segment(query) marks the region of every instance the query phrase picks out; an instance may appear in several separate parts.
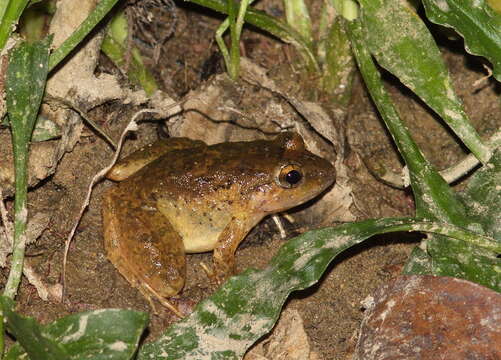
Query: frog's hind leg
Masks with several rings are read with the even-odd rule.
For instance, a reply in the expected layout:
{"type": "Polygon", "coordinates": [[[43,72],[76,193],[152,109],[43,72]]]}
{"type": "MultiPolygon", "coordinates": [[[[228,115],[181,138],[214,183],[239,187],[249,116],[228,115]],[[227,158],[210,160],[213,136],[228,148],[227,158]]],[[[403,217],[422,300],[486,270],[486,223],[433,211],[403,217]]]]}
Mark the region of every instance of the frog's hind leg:
{"type": "Polygon", "coordinates": [[[179,315],[179,311],[165,299],[179,293],[184,285],[186,267],[184,246],[181,238],[172,228],[171,223],[154,207],[145,205],[137,208],[117,192],[112,189],[103,199],[104,244],[107,256],[123,276],[147,298],[155,297],[164,305],[179,315]]]}

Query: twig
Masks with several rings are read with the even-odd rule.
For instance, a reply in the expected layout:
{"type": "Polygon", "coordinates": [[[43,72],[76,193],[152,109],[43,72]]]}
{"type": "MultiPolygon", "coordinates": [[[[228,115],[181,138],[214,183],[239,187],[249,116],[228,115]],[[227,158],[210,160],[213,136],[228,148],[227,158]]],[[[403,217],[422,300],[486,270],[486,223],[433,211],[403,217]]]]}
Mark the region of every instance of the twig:
{"type": "Polygon", "coordinates": [[[484,76],[476,80],[472,85],[473,88],[477,88],[480,85],[485,82],[491,77],[492,77],[493,72],[492,69],[485,64],[483,64],[484,69],[487,71],[487,75],[484,76]]]}
{"type": "MultiPolygon", "coordinates": [[[[473,154],[469,154],[459,162],[452,166],[439,172],[446,182],[450,184],[454,182],[469,172],[481,163],[479,161],[473,154]]],[[[400,174],[387,170],[386,173],[382,175],[377,174],[365,160],[364,157],[360,156],[369,170],[375,177],[392,186],[398,188],[404,188],[410,184],[405,184],[405,166],[400,174]]],[[[499,131],[487,141],[487,145],[494,149],[501,145],[501,134],[499,131]]]]}
{"type": "Polygon", "coordinates": [[[279,232],[281,239],[285,239],[286,237],[286,233],[284,229],[283,225],[278,215],[277,214],[273,214],[275,215],[272,215],[272,218],[279,231],[279,232]]]}
{"type": "Polygon", "coordinates": [[[89,117],[85,111],[81,109],[75,104],[69,100],[56,96],[46,94],[47,99],[50,100],[59,102],[65,105],[69,108],[72,109],[78,113],[90,126],[92,128],[100,135],[111,145],[114,150],[117,146],[108,134],[102,129],[89,117]]]}

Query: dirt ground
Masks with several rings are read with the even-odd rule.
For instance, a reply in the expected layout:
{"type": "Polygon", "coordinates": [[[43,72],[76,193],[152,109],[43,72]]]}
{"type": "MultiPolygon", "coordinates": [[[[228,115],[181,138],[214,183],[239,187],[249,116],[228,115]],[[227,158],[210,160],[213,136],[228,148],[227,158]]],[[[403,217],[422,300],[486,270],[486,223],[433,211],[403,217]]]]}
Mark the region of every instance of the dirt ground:
{"type": "MultiPolygon", "coordinates": [[[[345,252],[333,262],[319,283],[307,290],[293,294],[285,306],[299,310],[303,318],[306,331],[315,350],[325,359],[348,359],[357,339],[357,330],[363,315],[362,300],[384,282],[398,274],[419,237],[406,234],[394,234],[371,239],[345,252]]],[[[149,304],[136,289],[132,288],[107,259],[104,253],[101,214],[101,199],[104,191],[113,184],[104,180],[94,190],[89,208],[79,226],[69,254],[65,301],[61,303],[43,302],[24,278],[19,295],[19,311],[45,323],[74,312],[110,307],[130,308],[150,312],[149,304]]],[[[61,282],[64,241],[75,220],[91,177],[110,161],[112,150],[90,130],[86,129],[74,150],[63,157],[55,174],[33,188],[29,196],[29,213],[46,212],[51,214],[50,225],[37,242],[27,249],[28,260],[47,283],[61,282]]],[[[360,79],[356,77],[352,99],[343,122],[347,142],[345,164],[349,170],[354,202],[351,211],[360,219],[412,215],[414,210],[412,193],[396,189],[380,182],[367,170],[382,166],[397,171],[401,163],[360,79]]],[[[180,1],[176,3],[177,26],[175,32],[164,44],[158,64],[152,66],[157,79],[165,91],[176,99],[199,87],[224,68],[212,36],[221,19],[195,6],[180,1]]],[[[462,99],[474,125],[483,137],[488,137],[499,126],[500,112],[499,94],[501,89],[492,80],[474,86],[474,82],[485,75],[479,59],[462,52],[462,41],[451,41],[439,38],[439,42],[457,92],[462,99]]],[[[453,164],[464,156],[463,149],[429,110],[390,75],[386,74],[385,79],[400,112],[425,155],[441,170],[453,164]]],[[[248,58],[266,69],[282,87],[297,97],[307,97],[307,90],[297,85],[300,78],[294,70],[294,51],[290,46],[264,34],[246,29],[243,34],[242,48],[248,58]]],[[[237,252],[238,269],[264,267],[285,241],[280,238],[273,222],[267,218],[253,230],[237,252]]],[[[211,254],[188,255],[188,280],[181,297],[194,305],[214,290],[208,284],[206,275],[198,265],[202,261],[210,264],[211,254]]],[[[110,103],[90,111],[89,115],[115,139],[137,107],[117,103],[110,103]]],[[[128,153],[155,139],[159,130],[157,124],[144,125],[127,143],[123,153],[128,153]]],[[[167,311],[161,310],[158,315],[152,315],[148,340],[158,334],[176,319],[167,311]]],[[[319,225],[312,222],[287,226],[288,237],[319,225]]],[[[265,1],[261,7],[275,14],[281,14],[281,1],[265,1]]],[[[103,55],[98,71],[119,74],[103,55]]],[[[315,100],[324,107],[334,113],[328,96],[322,95],[315,100]]],[[[6,282],[8,271],[4,268],[0,275],[6,282]]],[[[336,225],[339,221],[332,219],[329,224],[336,225]]]]}

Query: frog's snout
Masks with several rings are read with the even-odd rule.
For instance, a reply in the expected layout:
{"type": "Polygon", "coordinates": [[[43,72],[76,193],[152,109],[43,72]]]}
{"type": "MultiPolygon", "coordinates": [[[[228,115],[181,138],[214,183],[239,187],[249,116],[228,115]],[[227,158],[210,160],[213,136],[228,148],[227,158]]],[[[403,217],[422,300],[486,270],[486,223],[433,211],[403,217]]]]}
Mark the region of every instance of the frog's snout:
{"type": "Polygon", "coordinates": [[[312,176],[318,184],[322,189],[321,191],[334,183],[336,178],[336,171],[333,165],[328,161],[324,159],[320,159],[322,164],[311,171],[312,172],[312,176]]]}

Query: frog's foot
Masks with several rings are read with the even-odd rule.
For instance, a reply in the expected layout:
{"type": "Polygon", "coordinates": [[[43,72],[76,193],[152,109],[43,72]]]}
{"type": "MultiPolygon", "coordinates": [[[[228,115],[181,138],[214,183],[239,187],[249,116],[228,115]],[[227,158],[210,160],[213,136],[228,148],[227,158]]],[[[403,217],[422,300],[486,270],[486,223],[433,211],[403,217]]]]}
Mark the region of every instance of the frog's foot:
{"type": "Polygon", "coordinates": [[[230,271],[230,273],[225,273],[225,271],[216,271],[215,268],[216,267],[212,268],[208,266],[205,263],[201,262],[199,264],[203,271],[205,272],[211,283],[217,286],[221,285],[228,277],[234,274],[234,271],[230,271]]]}
{"type": "Polygon", "coordinates": [[[213,274],[214,281],[218,286],[225,282],[228,278],[235,274],[236,274],[236,266],[234,261],[228,261],[224,263],[221,263],[214,261],[213,274]]]}
{"type": "Polygon", "coordinates": [[[143,284],[144,288],[144,292],[142,288],[141,291],[143,294],[148,300],[152,309],[155,314],[158,314],[158,311],[157,311],[152,298],[151,295],[153,295],[156,300],[160,302],[161,306],[162,305],[171,311],[177,316],[180,318],[184,318],[186,316],[180,312],[177,307],[170,302],[159,294],[152,288],[147,284],[143,284]]]}

